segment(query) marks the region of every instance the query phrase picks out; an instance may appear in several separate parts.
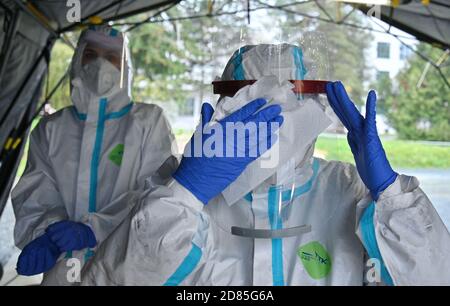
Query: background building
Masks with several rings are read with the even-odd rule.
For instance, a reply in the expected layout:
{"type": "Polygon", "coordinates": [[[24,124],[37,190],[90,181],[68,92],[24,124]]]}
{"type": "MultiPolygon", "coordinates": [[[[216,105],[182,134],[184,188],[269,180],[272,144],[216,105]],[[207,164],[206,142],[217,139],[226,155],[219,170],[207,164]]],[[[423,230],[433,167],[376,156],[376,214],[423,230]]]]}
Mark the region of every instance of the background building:
{"type": "MultiPolygon", "coordinates": [[[[367,82],[371,83],[379,79],[383,76],[388,76],[393,80],[397,74],[405,65],[409,56],[414,52],[399,41],[400,40],[409,45],[414,47],[417,43],[416,39],[412,36],[391,26],[390,30],[394,35],[398,35],[399,39],[393,36],[388,34],[372,31],[373,41],[369,49],[368,48],[367,58],[369,69],[368,79],[367,82]]],[[[378,25],[373,25],[374,29],[380,29],[378,25]]],[[[386,24],[382,24],[386,29],[390,26],[386,24]]],[[[378,20],[377,22],[381,24],[378,20]]]]}

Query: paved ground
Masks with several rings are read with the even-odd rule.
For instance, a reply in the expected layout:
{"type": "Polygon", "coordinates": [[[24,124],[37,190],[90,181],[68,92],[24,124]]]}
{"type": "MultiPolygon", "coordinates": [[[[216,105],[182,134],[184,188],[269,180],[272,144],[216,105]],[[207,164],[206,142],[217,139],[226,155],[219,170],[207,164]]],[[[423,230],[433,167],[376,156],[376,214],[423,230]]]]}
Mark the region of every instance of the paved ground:
{"type": "Polygon", "coordinates": [[[12,208],[10,201],[9,200],[0,219],[0,263],[5,264],[9,259],[15,251],[13,240],[13,228],[15,220],[12,208]]]}

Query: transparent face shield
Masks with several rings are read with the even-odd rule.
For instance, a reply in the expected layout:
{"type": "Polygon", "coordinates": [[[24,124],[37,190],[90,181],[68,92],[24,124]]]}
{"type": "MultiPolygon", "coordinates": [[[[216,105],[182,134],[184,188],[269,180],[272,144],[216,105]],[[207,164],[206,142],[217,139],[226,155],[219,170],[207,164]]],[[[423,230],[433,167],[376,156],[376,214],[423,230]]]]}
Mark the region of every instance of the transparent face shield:
{"type": "Polygon", "coordinates": [[[270,31],[247,27],[243,28],[222,29],[211,46],[213,56],[208,71],[217,75],[212,83],[213,92],[217,97],[216,113],[221,113],[225,116],[240,108],[254,98],[266,98],[268,105],[275,103],[280,104],[283,110],[282,114],[285,120],[278,134],[278,145],[276,150],[272,147],[271,151],[279,150],[278,161],[271,167],[264,167],[261,161],[268,156],[262,156],[248,167],[241,176],[224,191],[222,195],[229,207],[217,207],[212,215],[216,224],[223,229],[235,235],[252,238],[277,238],[297,236],[310,231],[312,226],[300,222],[298,198],[312,189],[318,169],[318,162],[312,158],[316,137],[328,128],[334,116],[326,97],[325,86],[329,78],[327,48],[325,36],[318,32],[300,32],[296,29],[288,28],[278,28],[270,31]],[[242,208],[242,205],[250,205],[251,209],[242,208]],[[224,42],[224,36],[231,35],[228,40],[224,42]],[[218,67],[226,67],[222,71],[218,71],[218,67]]]}
{"type": "MultiPolygon", "coordinates": [[[[98,87],[111,88],[117,86],[118,91],[126,87],[131,88],[132,74],[131,60],[129,52],[127,36],[113,29],[109,29],[110,33],[102,33],[92,30],[83,34],[73,61],[72,78],[78,76],[82,76],[91,82],[86,86],[91,86],[94,92],[99,91],[98,87]],[[109,65],[99,66],[97,62],[100,60],[109,65]],[[97,82],[104,82],[105,86],[100,86],[97,82]]],[[[106,94],[104,91],[102,94],[106,94]]]]}
{"type": "Polygon", "coordinates": [[[120,39],[113,43],[99,39],[91,38],[87,37],[87,43],[84,49],[82,57],[82,67],[88,62],[94,61],[98,58],[103,58],[109,62],[120,71],[120,88],[123,88],[124,85],[125,73],[128,67],[126,66],[130,59],[130,57],[127,46],[128,46],[128,40],[126,35],[123,35],[122,39],[120,39]]]}
{"type": "MultiPolygon", "coordinates": [[[[224,72],[217,72],[215,79],[212,83],[214,94],[233,96],[243,87],[253,84],[257,80],[264,76],[272,75],[277,77],[279,81],[288,80],[294,85],[293,91],[301,98],[308,94],[317,95],[325,93],[325,84],[329,77],[328,66],[327,45],[325,37],[321,32],[311,32],[301,33],[291,28],[282,28],[269,32],[252,28],[239,28],[239,37],[224,44],[225,49],[232,50],[227,54],[233,54],[233,58],[227,62],[224,72]],[[243,63],[239,68],[237,63],[243,63]],[[252,55],[246,56],[249,51],[252,55]],[[260,48],[256,51],[255,46],[260,48]]],[[[216,62],[224,62],[219,57],[216,62]]]]}

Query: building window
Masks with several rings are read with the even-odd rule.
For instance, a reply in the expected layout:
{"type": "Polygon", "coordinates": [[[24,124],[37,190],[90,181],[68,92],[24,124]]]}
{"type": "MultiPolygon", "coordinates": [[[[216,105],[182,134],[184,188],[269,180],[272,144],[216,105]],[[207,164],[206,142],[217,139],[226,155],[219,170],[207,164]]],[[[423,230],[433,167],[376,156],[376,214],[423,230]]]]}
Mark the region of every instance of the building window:
{"type": "Polygon", "coordinates": [[[400,59],[403,60],[407,58],[411,54],[411,50],[406,46],[402,44],[400,47],[400,59]]]}
{"type": "Polygon", "coordinates": [[[389,43],[379,42],[377,45],[377,57],[379,58],[383,58],[387,59],[390,58],[390,45],[389,43]]]}
{"type": "Polygon", "coordinates": [[[380,81],[385,79],[389,79],[389,72],[387,71],[377,71],[376,78],[377,81],[380,81]]]}

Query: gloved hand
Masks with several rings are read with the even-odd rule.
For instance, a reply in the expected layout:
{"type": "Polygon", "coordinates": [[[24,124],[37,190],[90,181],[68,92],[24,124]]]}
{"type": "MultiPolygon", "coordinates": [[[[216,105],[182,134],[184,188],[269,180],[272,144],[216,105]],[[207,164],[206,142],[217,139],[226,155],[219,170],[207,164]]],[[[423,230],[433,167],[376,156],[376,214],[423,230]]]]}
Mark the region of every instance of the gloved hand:
{"type": "Polygon", "coordinates": [[[24,247],[18,259],[16,270],[19,275],[23,275],[28,276],[39,274],[47,271],[51,269],[55,264],[61,252],[55,244],[50,240],[49,235],[46,233],[32,241],[24,247]]]}
{"type": "Polygon", "coordinates": [[[183,156],[181,163],[177,170],[173,175],[176,180],[206,205],[209,201],[221,192],[239,176],[243,172],[247,165],[264,153],[259,151],[259,138],[267,142],[265,146],[268,150],[276,140],[276,130],[283,122],[283,117],[280,116],[281,108],[279,105],[272,105],[258,112],[257,111],[268,102],[263,99],[258,99],[249,103],[240,109],[216,123],[209,124],[214,111],[212,107],[207,103],[203,104],[201,113],[202,119],[201,130],[197,129],[193,136],[188,144],[191,146],[191,156],[183,156]],[[206,155],[202,149],[200,154],[194,154],[196,151],[192,144],[197,143],[194,139],[200,136],[202,148],[205,148],[204,144],[215,133],[211,131],[222,133],[223,144],[222,148],[223,152],[222,156],[206,155]],[[237,123],[240,122],[244,124],[251,122],[256,123],[256,131],[235,137],[228,135],[234,138],[234,142],[227,141],[226,128],[227,123],[237,123]],[[271,123],[276,123],[273,130],[269,128],[271,123]],[[230,158],[230,151],[234,153],[230,158]],[[262,126],[259,123],[268,123],[262,126]],[[266,129],[263,133],[262,128],[266,129]]]}
{"type": "Polygon", "coordinates": [[[65,220],[63,221],[57,222],[49,226],[46,230],[46,232],[49,236],[52,242],[62,251],[66,251],[81,250],[88,247],[93,248],[97,243],[96,238],[93,232],[90,227],[82,223],[65,220]]]}
{"type": "Polygon", "coordinates": [[[366,105],[366,115],[364,119],[353,103],[349,98],[342,83],[341,82],[327,83],[326,90],[329,102],[334,111],[337,115],[348,131],[348,142],[355,159],[356,167],[361,178],[371,193],[373,200],[378,200],[379,194],[395,181],[397,173],[393,171],[388,161],[377,131],[376,124],[376,93],[372,90],[369,92],[366,105]]]}

